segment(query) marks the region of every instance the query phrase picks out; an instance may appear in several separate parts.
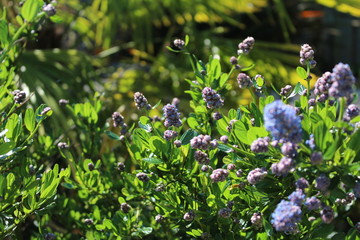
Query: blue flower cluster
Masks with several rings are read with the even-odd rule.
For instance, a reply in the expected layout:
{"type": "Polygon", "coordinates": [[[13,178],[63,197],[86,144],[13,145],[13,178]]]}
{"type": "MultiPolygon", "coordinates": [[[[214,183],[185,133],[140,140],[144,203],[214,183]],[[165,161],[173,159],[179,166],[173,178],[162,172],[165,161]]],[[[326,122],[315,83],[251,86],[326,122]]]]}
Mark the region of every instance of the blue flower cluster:
{"type": "Polygon", "coordinates": [[[293,202],[282,200],[277,206],[275,210],[272,214],[272,218],[271,222],[274,227],[277,231],[281,231],[289,233],[296,233],[297,231],[297,223],[300,222],[302,213],[301,208],[293,202]]]}
{"type": "Polygon", "coordinates": [[[302,138],[302,134],[301,121],[300,117],[296,115],[296,110],[292,107],[283,103],[282,101],[277,100],[265,106],[264,111],[264,120],[266,129],[271,132],[272,135],[275,140],[280,140],[284,142],[288,142],[297,143],[301,142],[302,138]]]}

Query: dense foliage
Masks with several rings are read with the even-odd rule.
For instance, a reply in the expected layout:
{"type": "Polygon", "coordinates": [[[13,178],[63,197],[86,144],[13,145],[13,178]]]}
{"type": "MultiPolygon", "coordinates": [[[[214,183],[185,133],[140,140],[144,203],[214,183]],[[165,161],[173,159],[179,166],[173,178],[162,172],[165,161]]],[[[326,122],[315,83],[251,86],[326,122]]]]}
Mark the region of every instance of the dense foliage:
{"type": "MultiPolygon", "coordinates": [[[[304,43],[300,49],[300,66],[296,68],[297,75],[308,84],[285,85],[280,90],[259,73],[249,77],[255,68],[246,58],[256,49],[256,40],[250,36],[244,39],[233,52],[233,57],[226,61],[229,72],[225,73],[221,55],[209,56],[207,61],[200,60],[188,49],[192,42],[189,37],[174,40],[168,48],[178,58],[188,61],[194,73],[187,79],[180,79],[182,85],[188,85],[189,107],[179,98],[168,99],[166,93],[159,94],[154,102],[140,92],[122,98],[134,99],[133,109],[121,107],[117,109],[99,91],[85,101],[74,102],[63,98],[55,89],[54,94],[60,98],[49,107],[32,98],[41,96],[46,100],[46,84],[37,88],[35,94],[20,89],[26,67],[17,67],[19,59],[26,57],[22,43],[37,27],[49,18],[56,22],[55,2],[45,4],[40,0],[27,0],[21,7],[18,27],[6,21],[4,16],[0,21],[1,62],[0,119],[0,238],[33,239],[277,239],[360,239],[359,207],[360,189],[359,107],[353,103],[359,100],[355,92],[355,79],[349,65],[340,63],[316,80],[311,77],[311,69],[317,65],[312,47],[304,43]],[[251,103],[234,108],[226,107],[230,92],[238,93],[237,98],[245,98],[240,92],[249,92],[251,103]],[[135,121],[131,113],[135,111],[141,116],[135,121]],[[54,119],[54,110],[62,118],[54,119]]],[[[81,83],[74,84],[71,90],[75,92],[81,83]]],[[[62,70],[61,64],[56,61],[52,64],[62,70]]],[[[28,68],[35,68],[29,61],[28,68]]]]}

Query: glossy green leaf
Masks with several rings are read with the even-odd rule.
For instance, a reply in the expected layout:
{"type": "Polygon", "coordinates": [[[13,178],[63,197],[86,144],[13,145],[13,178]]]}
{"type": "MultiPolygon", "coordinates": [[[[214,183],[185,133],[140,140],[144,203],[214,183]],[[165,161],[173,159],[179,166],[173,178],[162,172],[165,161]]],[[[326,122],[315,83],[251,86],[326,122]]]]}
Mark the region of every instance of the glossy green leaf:
{"type": "Polygon", "coordinates": [[[25,113],[25,115],[24,122],[27,129],[31,132],[35,129],[35,120],[36,122],[35,117],[34,110],[32,108],[28,108],[25,113]]]}
{"type": "Polygon", "coordinates": [[[29,22],[33,21],[35,17],[36,17],[44,3],[40,0],[26,0],[24,4],[21,9],[21,14],[23,18],[29,22]]]}
{"type": "Polygon", "coordinates": [[[296,69],[296,71],[298,75],[301,79],[307,79],[308,75],[307,76],[307,71],[302,67],[298,66],[296,69]]]}
{"type": "Polygon", "coordinates": [[[143,158],[142,160],[148,163],[155,164],[160,164],[164,163],[164,161],[158,158],[143,158]]]}

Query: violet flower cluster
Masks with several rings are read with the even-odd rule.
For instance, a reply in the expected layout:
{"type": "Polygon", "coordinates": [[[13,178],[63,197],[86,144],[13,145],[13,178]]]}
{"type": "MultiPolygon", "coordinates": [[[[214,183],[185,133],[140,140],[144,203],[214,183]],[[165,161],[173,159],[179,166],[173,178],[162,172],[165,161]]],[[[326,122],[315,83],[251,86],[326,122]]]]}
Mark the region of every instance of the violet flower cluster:
{"type": "Polygon", "coordinates": [[[283,157],[278,163],[273,163],[271,167],[272,173],[277,176],[285,176],[290,172],[294,170],[295,166],[295,161],[291,158],[287,157],[283,157]]]}
{"type": "Polygon", "coordinates": [[[240,88],[248,88],[252,86],[252,81],[251,79],[247,74],[243,73],[239,73],[237,77],[237,81],[240,88]]]}
{"type": "Polygon", "coordinates": [[[146,98],[143,94],[139,92],[135,92],[134,96],[134,100],[135,104],[138,109],[147,108],[145,109],[149,110],[151,109],[151,105],[149,104],[147,99],[146,98]]]}
{"type": "Polygon", "coordinates": [[[330,88],[332,84],[331,72],[325,72],[316,82],[315,84],[314,93],[317,97],[317,99],[319,102],[323,102],[328,99],[328,91],[330,88]]]}
{"type": "Polygon", "coordinates": [[[203,134],[194,137],[190,140],[190,144],[191,148],[196,149],[201,149],[206,150],[210,147],[211,137],[208,135],[201,135],[203,134]]]}
{"type": "Polygon", "coordinates": [[[252,49],[255,43],[255,39],[252,37],[248,37],[245,39],[240,43],[239,42],[238,49],[239,47],[238,52],[239,56],[241,54],[245,54],[245,55],[249,53],[252,49]]]}
{"type": "Polygon", "coordinates": [[[174,127],[179,127],[182,125],[182,121],[180,119],[180,114],[178,110],[175,106],[171,104],[168,104],[163,107],[164,116],[165,118],[164,125],[165,127],[176,126],[174,127]]]}
{"type": "Polygon", "coordinates": [[[167,130],[165,131],[163,136],[165,140],[169,141],[173,138],[177,137],[178,135],[179,134],[175,131],[171,130],[167,130]]]}
{"type": "Polygon", "coordinates": [[[307,44],[303,44],[301,47],[300,54],[300,63],[303,65],[307,65],[305,64],[309,63],[311,68],[315,67],[316,65],[316,61],[314,59],[314,51],[311,46],[307,44]]]}
{"type": "Polygon", "coordinates": [[[112,115],[113,125],[115,127],[120,127],[121,129],[121,134],[125,134],[127,131],[127,125],[124,121],[124,117],[118,112],[114,112],[112,115]]]}
{"type": "Polygon", "coordinates": [[[225,181],[226,177],[230,174],[229,173],[227,170],[220,168],[221,169],[217,169],[213,170],[212,175],[211,173],[210,177],[213,183],[214,182],[221,182],[225,181]]]}
{"type": "Polygon", "coordinates": [[[330,88],[329,89],[329,95],[336,98],[342,97],[346,97],[348,101],[352,101],[353,97],[353,87],[355,83],[355,77],[354,77],[349,65],[348,64],[338,63],[333,69],[331,75],[332,80],[332,84],[330,88]]]}
{"type": "Polygon", "coordinates": [[[205,87],[202,91],[202,95],[203,99],[206,103],[207,104],[207,108],[211,109],[218,108],[222,107],[224,105],[224,101],[221,97],[216,91],[209,87],[205,87]]]}
{"type": "Polygon", "coordinates": [[[248,182],[253,185],[257,184],[259,182],[265,178],[267,174],[267,171],[263,168],[256,168],[249,172],[249,173],[247,177],[248,182]]]}
{"type": "Polygon", "coordinates": [[[197,151],[195,151],[194,156],[195,160],[200,164],[204,165],[208,165],[210,161],[210,160],[207,153],[203,152],[199,150],[197,151]]]}
{"type": "Polygon", "coordinates": [[[267,137],[263,138],[259,138],[253,141],[253,142],[250,147],[251,151],[255,152],[253,153],[267,152],[268,150],[269,143],[270,139],[267,137]]]}

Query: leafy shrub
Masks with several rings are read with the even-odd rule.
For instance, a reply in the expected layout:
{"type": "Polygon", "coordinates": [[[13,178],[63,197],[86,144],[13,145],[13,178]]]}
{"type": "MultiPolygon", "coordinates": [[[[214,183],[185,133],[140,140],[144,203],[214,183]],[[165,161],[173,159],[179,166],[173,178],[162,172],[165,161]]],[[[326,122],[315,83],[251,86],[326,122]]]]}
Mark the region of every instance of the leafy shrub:
{"type": "Polygon", "coordinates": [[[360,149],[357,145],[360,140],[359,121],[360,108],[351,103],[358,98],[353,92],[355,79],[348,65],[340,63],[316,81],[314,93],[310,88],[310,69],[315,66],[314,53],[310,46],[303,44],[300,54],[302,67],[296,69],[299,76],[309,82],[306,87],[299,83],[295,87],[287,86],[278,90],[261,75],[250,77],[246,72],[254,66],[242,67],[244,55],[251,54],[255,41],[251,36],[239,44],[237,56],[230,59],[231,71],[223,74],[219,59],[211,56],[206,64],[188,50],[189,36],[184,40],[176,40],[170,50],[187,56],[194,72],[193,79],[188,80],[191,112],[187,116],[181,115],[181,99],[174,98],[171,103],[151,103],[142,93],[136,92],[134,96],[135,105],[142,115],[137,123],[132,123],[127,109],[117,110],[105,121],[104,112],[110,112],[102,101],[103,96],[97,93],[85,103],[74,103],[61,99],[58,106],[68,126],[59,137],[53,133],[59,131],[41,126],[53,112],[43,104],[34,110],[24,107],[28,100],[24,92],[15,88],[15,61],[24,48],[17,45],[19,39],[47,15],[55,13],[50,4],[43,8],[41,0],[27,0],[21,10],[22,16],[26,21],[17,29],[2,20],[1,25],[6,34],[0,35],[2,47],[1,87],[0,176],[0,237],[57,239],[189,239],[198,238],[207,239],[359,239],[359,223],[356,223],[360,196],[359,163],[360,149]],[[235,80],[241,89],[251,92],[252,100],[250,104],[225,111],[227,95],[233,86],[235,80]],[[153,115],[163,110],[163,117],[153,115]]]}

